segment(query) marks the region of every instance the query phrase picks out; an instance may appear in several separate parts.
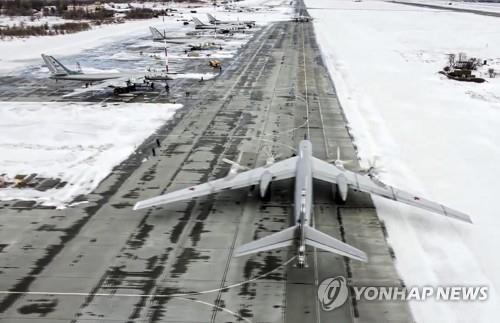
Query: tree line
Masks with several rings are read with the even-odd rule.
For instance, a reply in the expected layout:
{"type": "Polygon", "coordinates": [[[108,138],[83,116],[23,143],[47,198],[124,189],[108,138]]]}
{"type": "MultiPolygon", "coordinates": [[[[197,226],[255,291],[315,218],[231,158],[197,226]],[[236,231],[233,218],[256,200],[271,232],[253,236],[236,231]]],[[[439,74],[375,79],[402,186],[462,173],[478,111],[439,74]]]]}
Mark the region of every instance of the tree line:
{"type": "Polygon", "coordinates": [[[42,25],[36,26],[27,26],[21,23],[20,25],[8,26],[4,28],[0,29],[0,37],[20,37],[37,36],[54,35],[58,35],[70,33],[74,33],[87,30],[91,28],[90,24],[86,22],[67,22],[69,23],[55,24],[50,26],[46,23],[42,25]]]}

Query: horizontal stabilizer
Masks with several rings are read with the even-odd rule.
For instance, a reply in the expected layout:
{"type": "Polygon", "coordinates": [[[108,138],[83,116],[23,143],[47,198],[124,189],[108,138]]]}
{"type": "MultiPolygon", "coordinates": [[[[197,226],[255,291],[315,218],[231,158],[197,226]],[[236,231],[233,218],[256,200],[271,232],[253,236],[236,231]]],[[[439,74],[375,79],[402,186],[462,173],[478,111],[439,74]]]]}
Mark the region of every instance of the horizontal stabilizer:
{"type": "Polygon", "coordinates": [[[293,245],[295,236],[296,226],[294,226],[254,241],[243,245],[236,249],[234,256],[237,257],[260,252],[265,251],[281,248],[287,247],[293,245]]]}
{"type": "Polygon", "coordinates": [[[362,251],[338,240],[309,226],[305,226],[305,239],[306,244],[329,252],[334,253],[351,258],[357,260],[365,262],[368,260],[367,255],[362,251]]]}

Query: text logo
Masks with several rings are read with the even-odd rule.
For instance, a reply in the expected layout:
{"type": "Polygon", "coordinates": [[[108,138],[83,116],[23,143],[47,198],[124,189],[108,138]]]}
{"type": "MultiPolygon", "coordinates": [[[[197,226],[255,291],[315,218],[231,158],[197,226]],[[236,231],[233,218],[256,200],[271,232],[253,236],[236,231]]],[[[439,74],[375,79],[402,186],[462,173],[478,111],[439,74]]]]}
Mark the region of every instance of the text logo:
{"type": "Polygon", "coordinates": [[[341,276],[339,276],[332,278],[328,278],[322,281],[318,288],[318,298],[324,311],[331,311],[343,305],[347,299],[348,295],[348,291],[347,284],[345,277],[341,276]]]}

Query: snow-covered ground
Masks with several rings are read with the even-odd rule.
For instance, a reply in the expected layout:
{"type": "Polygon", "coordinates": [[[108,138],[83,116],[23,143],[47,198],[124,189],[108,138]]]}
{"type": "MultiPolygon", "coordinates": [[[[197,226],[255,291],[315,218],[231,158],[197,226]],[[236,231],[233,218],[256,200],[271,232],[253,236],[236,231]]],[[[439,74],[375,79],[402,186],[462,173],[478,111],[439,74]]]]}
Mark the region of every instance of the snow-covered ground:
{"type": "MultiPolygon", "coordinates": [[[[14,69],[21,68],[41,61],[40,54],[44,53],[60,57],[78,54],[83,51],[99,47],[109,43],[121,41],[128,39],[145,37],[151,34],[147,26],[154,26],[161,30],[166,30],[169,35],[174,36],[184,35],[186,32],[194,30],[193,22],[184,27],[179,19],[190,19],[195,16],[208,23],[206,13],[210,13],[222,20],[255,20],[260,26],[275,21],[289,19],[292,10],[287,1],[267,0],[258,0],[259,4],[272,3],[275,7],[264,9],[254,13],[244,12],[225,12],[222,7],[214,9],[211,5],[196,8],[197,13],[193,14],[187,9],[182,9],[173,16],[144,20],[129,20],[124,23],[95,26],[90,30],[72,34],[52,36],[45,36],[6,40],[0,41],[0,72],[8,72],[14,69]]],[[[249,37],[241,38],[240,36],[238,46],[248,41],[249,37]]],[[[248,0],[240,4],[252,4],[257,0],[248,0]]],[[[24,19],[24,17],[16,17],[16,19],[24,19]]],[[[124,53],[117,53],[117,55],[124,55],[124,53]]]]}
{"type": "Polygon", "coordinates": [[[473,2],[458,1],[440,0],[393,0],[395,1],[408,2],[420,4],[427,4],[435,6],[439,6],[445,8],[455,8],[473,10],[500,13],[500,3],[473,2]]]}
{"type": "Polygon", "coordinates": [[[69,20],[54,16],[48,16],[36,18],[33,19],[29,16],[0,16],[0,26],[18,26],[22,25],[29,26],[40,26],[46,24],[50,26],[57,24],[69,23],[70,22],[76,22],[73,20],[69,20]]]}
{"type": "MultiPolygon", "coordinates": [[[[13,102],[0,102],[0,174],[5,173],[11,178],[19,174],[37,174],[41,177],[58,179],[69,182],[64,188],[42,192],[34,189],[0,189],[0,200],[11,199],[37,200],[47,205],[65,206],[76,196],[90,192],[107,176],[113,167],[133,153],[136,146],[173,115],[179,105],[155,104],[109,104],[105,107],[93,103],[77,102],[70,103],[40,102],[27,103],[13,102]]],[[[172,36],[180,36],[194,29],[193,23],[185,27],[180,20],[196,16],[207,22],[206,12],[214,14],[220,19],[237,20],[256,20],[259,26],[278,20],[287,19],[293,10],[284,0],[258,0],[259,4],[272,3],[273,8],[264,8],[257,13],[223,12],[221,8],[215,9],[210,4],[196,8],[197,14],[192,14],[185,8],[174,16],[147,20],[128,21],[124,23],[99,26],[87,31],[65,35],[35,37],[0,41],[0,72],[9,75],[27,74],[33,78],[48,77],[48,69],[42,66],[41,53],[53,55],[72,68],[75,60],[81,61],[83,72],[96,72],[106,70],[119,71],[129,76],[143,76],[147,68],[162,68],[164,64],[163,43],[152,43],[148,26],[153,26],[165,31],[172,36]]],[[[223,43],[223,49],[199,54],[206,60],[208,54],[216,58],[234,56],[238,49],[251,38],[251,33],[236,35],[228,40],[215,39],[223,43]]],[[[183,52],[187,45],[171,45],[169,49],[170,66],[174,71],[181,65],[180,61],[189,57],[183,52]]],[[[101,82],[90,88],[78,88],[66,95],[66,99],[83,92],[104,90],[116,81],[101,82]]],[[[201,71],[175,75],[179,78],[211,79],[216,74],[201,71]]],[[[193,38],[193,44],[215,40],[210,36],[201,38],[193,38]]],[[[251,5],[257,0],[248,0],[241,4],[251,5]]],[[[145,7],[160,6],[146,2],[145,7]]],[[[18,17],[11,22],[18,22],[24,18],[18,17]]]]}
{"type": "Polygon", "coordinates": [[[82,103],[52,102],[48,103],[30,102],[0,102],[0,171],[11,178],[18,174],[28,174],[36,173],[41,177],[62,179],[68,183],[64,188],[47,190],[43,192],[32,189],[0,189],[0,199],[15,199],[36,200],[46,205],[64,206],[76,196],[91,192],[109,173],[114,166],[127,158],[144,139],[170,118],[181,105],[177,104],[141,104],[135,103],[102,105],[94,103],[82,103]]]}
{"type": "Polygon", "coordinates": [[[148,24],[155,23],[157,19],[129,21],[121,24],[115,24],[96,26],[90,30],[72,34],[52,36],[44,36],[0,41],[0,71],[7,71],[33,64],[35,60],[41,61],[40,55],[43,53],[53,55],[58,57],[76,54],[84,50],[98,47],[104,44],[129,38],[143,36],[148,32],[147,28],[148,24]]]}
{"type": "Polygon", "coordinates": [[[363,163],[377,156],[386,172],[380,174],[382,180],[389,184],[424,196],[470,214],[475,224],[468,225],[380,198],[375,199],[378,214],[386,223],[390,243],[395,250],[397,267],[406,284],[422,286],[453,285],[487,285],[489,289],[489,300],[484,302],[437,302],[430,299],[424,302],[412,302],[411,307],[417,322],[498,322],[500,279],[500,264],[496,248],[500,247],[500,220],[497,199],[500,192],[500,77],[480,84],[452,81],[437,73],[447,62],[447,53],[466,52],[469,56],[487,58],[499,70],[500,52],[500,19],[472,14],[415,8],[406,11],[407,6],[377,1],[305,0],[313,17],[318,41],[345,111],[363,163]]]}

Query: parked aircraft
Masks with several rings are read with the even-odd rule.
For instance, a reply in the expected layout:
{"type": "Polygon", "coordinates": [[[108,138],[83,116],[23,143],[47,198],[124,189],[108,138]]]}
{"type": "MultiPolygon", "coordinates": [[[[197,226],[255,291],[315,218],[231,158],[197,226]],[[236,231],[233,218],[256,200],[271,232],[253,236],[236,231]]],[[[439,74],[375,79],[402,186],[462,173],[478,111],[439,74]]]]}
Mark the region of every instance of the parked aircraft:
{"type": "Polygon", "coordinates": [[[190,31],[186,32],[186,36],[194,36],[198,37],[207,36],[213,37],[214,35],[212,34],[214,33],[209,30],[192,30],[194,31],[190,31]]]}
{"type": "Polygon", "coordinates": [[[153,41],[158,42],[164,42],[174,44],[183,44],[189,40],[185,37],[167,37],[165,32],[161,32],[156,28],[155,28],[151,26],[149,28],[151,33],[153,37],[153,41]]]}
{"type": "Polygon", "coordinates": [[[134,210],[165,204],[215,193],[226,190],[258,185],[261,197],[265,197],[270,191],[271,182],[295,177],[294,210],[294,223],[292,227],[240,246],[235,252],[235,256],[241,256],[269,250],[291,246],[296,246],[298,266],[306,266],[306,245],[361,261],[367,261],[367,255],[362,251],[323,233],[311,227],[312,213],[313,178],[333,184],[341,201],[346,201],[349,189],[360,191],[380,196],[427,210],[466,222],[472,222],[468,215],[415,195],[394,188],[373,180],[368,176],[355,173],[321,160],[312,156],[312,143],[308,140],[301,140],[298,149],[298,155],[275,163],[269,162],[264,166],[238,173],[237,170],[245,170],[245,166],[238,166],[236,162],[231,162],[233,166],[227,177],[179,190],[138,202],[134,205],[134,210]]]}
{"type": "Polygon", "coordinates": [[[207,50],[218,50],[216,49],[222,50],[222,45],[212,42],[204,42],[206,43],[194,44],[189,44],[188,46],[190,51],[207,50]]]}
{"type": "MultiPolygon", "coordinates": [[[[225,34],[237,31],[242,28],[238,26],[218,25],[206,24],[201,21],[198,18],[194,17],[192,18],[193,20],[195,25],[195,29],[202,30],[214,30],[218,33],[222,33],[225,34]]],[[[242,29],[245,29],[244,25],[242,29]]]]}
{"type": "Polygon", "coordinates": [[[114,79],[119,78],[124,76],[118,73],[85,73],[78,71],[71,70],[67,68],[56,59],[54,57],[42,54],[42,58],[49,69],[51,73],[51,78],[58,80],[66,80],[81,81],[90,83],[96,81],[101,81],[110,79],[114,79]]]}
{"type": "Polygon", "coordinates": [[[236,25],[247,26],[250,28],[255,26],[255,21],[222,21],[218,19],[217,19],[213,16],[211,14],[207,13],[207,17],[208,17],[210,23],[214,25],[225,25],[223,24],[232,25],[236,25]]]}

